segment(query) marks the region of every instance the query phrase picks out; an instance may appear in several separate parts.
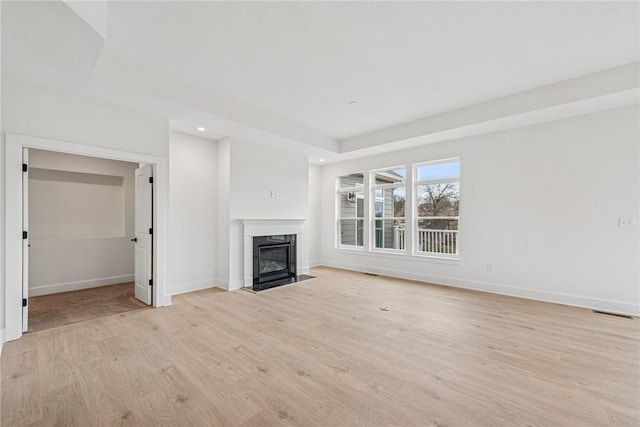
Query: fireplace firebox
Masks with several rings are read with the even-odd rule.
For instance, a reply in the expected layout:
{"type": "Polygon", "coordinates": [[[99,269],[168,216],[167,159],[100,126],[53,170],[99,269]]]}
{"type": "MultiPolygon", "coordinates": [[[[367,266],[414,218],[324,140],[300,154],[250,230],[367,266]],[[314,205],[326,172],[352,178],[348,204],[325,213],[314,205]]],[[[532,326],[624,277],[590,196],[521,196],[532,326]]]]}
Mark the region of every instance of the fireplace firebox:
{"type": "Polygon", "coordinates": [[[253,290],[258,291],[296,281],[296,235],[292,234],[288,235],[253,236],[253,290]]]}

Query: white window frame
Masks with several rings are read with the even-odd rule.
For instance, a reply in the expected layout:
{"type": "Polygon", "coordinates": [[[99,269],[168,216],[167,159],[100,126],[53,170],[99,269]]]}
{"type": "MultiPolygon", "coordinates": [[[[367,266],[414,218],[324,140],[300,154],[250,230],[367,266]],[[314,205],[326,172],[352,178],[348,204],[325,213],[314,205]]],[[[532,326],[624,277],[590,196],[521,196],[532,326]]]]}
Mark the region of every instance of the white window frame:
{"type": "Polygon", "coordinates": [[[458,183],[459,201],[462,201],[461,184],[462,166],[460,157],[447,158],[424,162],[416,163],[412,164],[412,170],[413,183],[412,187],[413,197],[412,209],[413,239],[414,244],[411,255],[423,257],[437,258],[460,259],[460,232],[461,228],[460,211],[457,216],[438,216],[420,217],[418,214],[418,187],[422,185],[445,183],[458,183]],[[456,253],[449,253],[422,251],[419,250],[419,236],[420,230],[418,226],[420,220],[427,220],[430,219],[454,219],[458,221],[458,228],[455,233],[456,237],[456,246],[455,244],[456,253]],[[459,174],[457,178],[449,178],[425,180],[418,181],[418,169],[421,167],[447,163],[458,162],[459,174]]]}
{"type": "Polygon", "coordinates": [[[382,231],[382,237],[384,240],[384,228],[378,229],[375,225],[376,218],[382,218],[376,216],[376,204],[378,203],[382,203],[382,210],[381,210],[384,214],[385,205],[384,200],[384,196],[380,198],[376,196],[375,195],[375,191],[371,192],[374,194],[373,201],[373,208],[372,215],[374,218],[373,236],[372,243],[375,248],[375,244],[378,237],[378,231],[382,231]]]}
{"type": "MultiPolygon", "coordinates": [[[[405,247],[401,249],[389,248],[382,248],[376,247],[376,220],[387,221],[403,220],[406,225],[407,219],[407,184],[406,175],[408,169],[406,165],[398,165],[394,166],[374,169],[369,171],[369,175],[371,203],[369,221],[370,224],[369,229],[373,237],[370,241],[370,250],[373,252],[382,252],[398,254],[406,253],[408,245],[407,244],[408,240],[405,233],[405,247]],[[388,217],[384,216],[384,196],[382,198],[383,206],[382,217],[375,217],[375,203],[379,201],[375,194],[377,190],[382,190],[384,195],[384,189],[394,189],[397,188],[405,188],[405,217],[388,217]],[[400,183],[376,184],[375,177],[376,173],[386,171],[395,170],[397,169],[404,169],[405,173],[404,181],[400,183]]],[[[384,228],[383,230],[383,241],[384,239],[384,228]]]]}
{"type": "Polygon", "coordinates": [[[345,187],[340,187],[340,179],[347,176],[357,174],[362,174],[364,183],[365,175],[365,171],[342,174],[336,177],[336,224],[335,222],[336,238],[335,247],[341,249],[364,250],[364,235],[365,231],[364,222],[364,217],[366,201],[365,188],[364,184],[357,183],[353,186],[345,187]],[[355,245],[342,244],[341,223],[342,220],[353,220],[356,225],[355,245]],[[341,217],[341,204],[342,194],[354,193],[356,206],[355,205],[356,217],[341,217]],[[357,222],[358,220],[362,221],[362,239],[363,245],[357,245],[358,238],[357,233],[357,222]],[[362,217],[357,217],[357,207],[358,199],[363,199],[363,208],[362,217]],[[358,195],[359,191],[363,196],[358,195]]]}

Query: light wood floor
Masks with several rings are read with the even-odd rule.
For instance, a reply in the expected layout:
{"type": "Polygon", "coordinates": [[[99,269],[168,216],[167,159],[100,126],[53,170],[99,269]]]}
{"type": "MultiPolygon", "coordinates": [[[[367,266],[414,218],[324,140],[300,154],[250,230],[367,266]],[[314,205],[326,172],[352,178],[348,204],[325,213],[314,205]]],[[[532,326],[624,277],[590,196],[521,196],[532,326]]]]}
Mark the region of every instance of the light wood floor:
{"type": "Polygon", "coordinates": [[[29,333],[74,323],[148,307],[143,303],[136,299],[134,295],[134,282],[126,283],[81,290],[54,294],[34,297],[29,297],[29,333]]]}
{"type": "Polygon", "coordinates": [[[429,426],[555,426],[640,426],[640,320],[595,314],[588,310],[317,267],[313,272],[318,278],[257,293],[207,290],[176,296],[172,307],[140,310],[29,334],[4,346],[1,362],[1,425],[144,425],[260,426],[283,425],[318,426],[410,425],[429,426]]]}

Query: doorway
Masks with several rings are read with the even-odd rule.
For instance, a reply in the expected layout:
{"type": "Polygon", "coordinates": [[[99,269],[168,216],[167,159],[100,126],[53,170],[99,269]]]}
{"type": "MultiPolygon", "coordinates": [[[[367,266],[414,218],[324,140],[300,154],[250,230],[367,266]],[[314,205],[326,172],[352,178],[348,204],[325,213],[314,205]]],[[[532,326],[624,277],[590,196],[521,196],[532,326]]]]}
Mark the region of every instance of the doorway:
{"type": "Polygon", "coordinates": [[[23,331],[25,312],[28,308],[28,300],[24,304],[24,290],[23,283],[28,283],[28,256],[23,257],[24,235],[26,224],[23,220],[23,152],[24,148],[45,150],[91,157],[132,162],[146,165],[153,176],[153,187],[151,191],[151,224],[149,234],[154,233],[149,243],[152,253],[151,259],[147,264],[152,283],[148,282],[153,288],[153,293],[149,292],[149,301],[154,307],[170,305],[172,299],[164,294],[165,277],[166,195],[166,159],[147,155],[27,136],[6,134],[5,178],[6,188],[6,207],[5,228],[6,232],[5,271],[6,294],[5,303],[5,332],[7,341],[20,338],[23,331]]]}
{"type": "Polygon", "coordinates": [[[151,171],[149,166],[141,167],[139,163],[127,162],[35,149],[23,148],[23,195],[24,229],[28,231],[23,263],[29,270],[22,276],[28,302],[22,330],[32,332],[142,308],[151,303],[150,268],[152,251],[149,232],[152,227],[152,184],[149,178],[151,171]],[[136,266],[143,269],[138,276],[138,282],[134,282],[136,266]],[[143,174],[144,182],[138,182],[143,174]],[[135,257],[142,259],[135,263],[135,257]]]}

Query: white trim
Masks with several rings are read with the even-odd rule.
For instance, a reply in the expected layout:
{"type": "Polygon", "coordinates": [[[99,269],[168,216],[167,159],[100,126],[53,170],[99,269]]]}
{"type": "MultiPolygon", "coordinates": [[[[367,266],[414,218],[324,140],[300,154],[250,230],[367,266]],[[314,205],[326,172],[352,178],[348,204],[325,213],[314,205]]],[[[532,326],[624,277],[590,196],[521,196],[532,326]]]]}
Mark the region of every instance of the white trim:
{"type": "Polygon", "coordinates": [[[134,274],[129,275],[125,275],[94,279],[82,281],[54,284],[29,288],[29,297],[39,296],[72,291],[95,288],[105,286],[126,283],[134,281],[134,274]]]}
{"type": "Polygon", "coordinates": [[[623,302],[592,298],[569,294],[514,287],[505,285],[443,276],[421,274],[404,271],[336,261],[325,261],[323,265],[330,267],[383,275],[445,286],[472,290],[533,300],[586,308],[636,316],[640,315],[640,306],[623,302]]]}
{"type": "Polygon", "coordinates": [[[1,356],[4,343],[5,343],[5,328],[1,328],[3,329],[0,329],[0,356],[1,356]]]}
{"type": "Polygon", "coordinates": [[[171,304],[171,296],[165,294],[166,270],[168,183],[168,167],[167,160],[161,157],[100,147],[42,138],[6,133],[5,138],[5,245],[5,327],[7,340],[14,340],[22,337],[22,265],[21,252],[22,238],[22,189],[22,149],[26,147],[116,160],[150,164],[154,167],[154,281],[153,306],[157,307],[171,304]]]}
{"type": "Polygon", "coordinates": [[[225,286],[221,286],[219,279],[210,279],[208,280],[204,280],[192,282],[177,284],[172,285],[172,296],[192,292],[207,289],[214,288],[218,288],[222,289],[227,290],[225,286]]]}
{"type": "Polygon", "coordinates": [[[308,274],[310,274],[310,266],[306,265],[308,266],[297,266],[297,275],[308,274]]]}
{"type": "Polygon", "coordinates": [[[457,183],[461,180],[460,179],[459,177],[453,177],[449,178],[445,178],[433,179],[429,180],[415,181],[414,184],[415,186],[424,185],[428,185],[442,183],[457,183]]]}
{"type": "Polygon", "coordinates": [[[462,263],[461,259],[459,255],[454,255],[446,256],[446,254],[436,255],[434,253],[424,252],[415,252],[409,256],[414,257],[430,262],[445,264],[456,265],[461,265],[462,263]]]}
{"type": "Polygon", "coordinates": [[[396,257],[400,259],[415,262],[428,262],[440,264],[445,264],[457,266],[462,265],[462,260],[458,257],[435,256],[427,253],[423,254],[407,254],[405,251],[389,249],[385,250],[379,249],[374,249],[366,251],[361,248],[354,249],[350,248],[341,247],[333,249],[337,252],[341,252],[347,254],[351,254],[366,255],[366,257],[376,257],[389,259],[389,256],[396,257]]]}
{"type": "Polygon", "coordinates": [[[242,280],[232,280],[227,283],[226,287],[228,291],[232,291],[242,289],[244,284],[242,280]]]}
{"type": "Polygon", "coordinates": [[[358,252],[367,252],[363,246],[351,245],[343,244],[339,244],[338,246],[333,249],[340,250],[342,250],[358,252]]]}
{"type": "MultiPolygon", "coordinates": [[[[405,257],[407,256],[406,249],[384,248],[380,248],[373,246],[369,251],[370,253],[375,254],[375,253],[380,254],[384,254],[401,255],[405,257]]],[[[374,244],[375,246],[375,241],[374,244]]]]}
{"type": "Polygon", "coordinates": [[[264,236],[280,234],[296,234],[301,233],[303,224],[306,219],[240,219],[244,227],[243,232],[245,236],[264,236]]]}
{"type": "Polygon", "coordinates": [[[214,284],[215,282],[215,286],[224,290],[229,291],[228,282],[224,280],[220,279],[215,279],[214,284]]]}
{"type": "MultiPolygon", "coordinates": [[[[297,262],[302,261],[303,235],[303,223],[307,220],[303,219],[240,219],[243,225],[243,255],[243,276],[244,280],[240,287],[253,287],[253,237],[260,236],[296,234],[296,258],[297,262]]],[[[303,269],[308,270],[308,266],[297,266],[296,274],[301,274],[303,269]]],[[[229,290],[236,289],[237,283],[230,284],[229,290]]]]}
{"type": "Polygon", "coordinates": [[[227,291],[231,290],[229,288],[229,282],[225,280],[219,279],[214,279],[213,284],[214,282],[214,286],[222,289],[227,291]]]}

